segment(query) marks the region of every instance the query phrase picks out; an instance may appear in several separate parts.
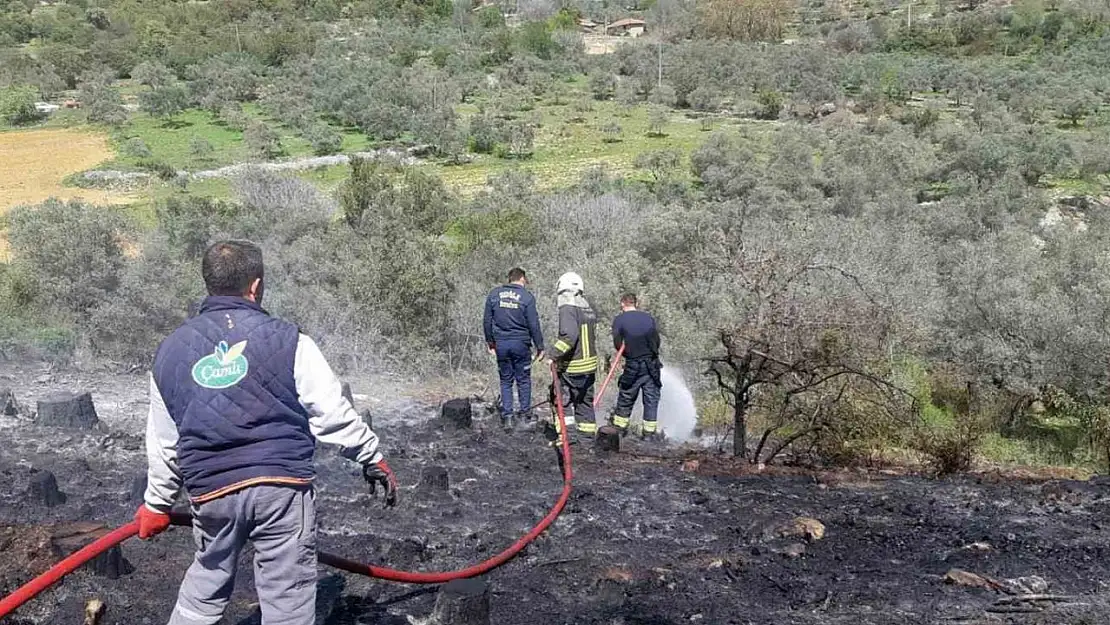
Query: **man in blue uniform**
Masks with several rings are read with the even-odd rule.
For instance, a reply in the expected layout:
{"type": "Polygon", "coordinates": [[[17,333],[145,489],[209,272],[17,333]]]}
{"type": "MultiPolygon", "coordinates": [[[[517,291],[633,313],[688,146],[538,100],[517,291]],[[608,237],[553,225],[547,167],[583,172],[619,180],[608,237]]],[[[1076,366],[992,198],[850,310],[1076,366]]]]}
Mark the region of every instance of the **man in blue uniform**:
{"type": "Polygon", "coordinates": [[[181,585],[169,625],[213,625],[221,619],[232,593],[240,554],[248,543],[253,546],[255,582],[264,625],[314,625],[317,573],[313,457],[316,441],[338,446],[344,456],[361,464],[372,493],[381,484],[389,507],[396,503],[397,482],[378,449],[378,439],[343,395],[342,388],[314,341],[292,324],[276,319],[262,309],[263,266],[261,249],[247,241],[225,241],[209,247],[201,262],[208,295],[197,313],[158,346],[150,381],[150,405],[147,428],[148,486],[137,514],[140,538],[147,539],[165,530],[170,522],[168,514],[183,486],[189,495],[197,553],[181,585]]]}
{"type": "Polygon", "coordinates": [[[508,283],[492,290],[486,300],[483,317],[484,336],[490,353],[495,355],[497,360],[501,391],[501,416],[503,428],[510,430],[513,426],[513,391],[515,382],[519,402],[521,419],[526,422],[535,417],[531,411],[531,365],[533,361],[532,346],[538,349],[537,360],[543,357],[543,338],[534,296],[526,289],[527,279],[523,268],[513,268],[508,275],[508,283]]]}
{"type": "Polygon", "coordinates": [[[613,320],[612,331],[614,347],[618,349],[624,345],[624,369],[618,381],[618,400],[611,419],[614,426],[626,432],[629,426],[631,413],[637,397],[642,391],[643,407],[643,421],[642,438],[649,440],[659,440],[657,418],[662,384],[659,354],[661,341],[655,320],[650,314],[636,309],[637,299],[634,294],[625,294],[620,300],[622,312],[613,320]]]}

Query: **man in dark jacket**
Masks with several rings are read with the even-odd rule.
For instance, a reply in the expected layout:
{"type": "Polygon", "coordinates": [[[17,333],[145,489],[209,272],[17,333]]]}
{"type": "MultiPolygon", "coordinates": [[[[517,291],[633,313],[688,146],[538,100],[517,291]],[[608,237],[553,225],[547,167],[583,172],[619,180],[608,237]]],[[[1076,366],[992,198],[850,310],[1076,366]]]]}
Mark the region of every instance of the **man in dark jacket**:
{"type": "Polygon", "coordinates": [[[515,382],[519,403],[519,413],[523,421],[530,421],[534,416],[531,411],[531,379],[532,347],[539,349],[536,359],[543,358],[543,338],[534,296],[526,289],[527,279],[523,269],[513,268],[508,275],[508,283],[492,290],[486,300],[483,318],[484,337],[490,353],[496,356],[501,388],[501,415],[503,427],[510,430],[513,426],[513,388],[515,382]]]}
{"type": "Polygon", "coordinates": [[[625,294],[620,301],[622,312],[613,320],[612,329],[614,348],[618,349],[623,345],[624,369],[618,381],[618,400],[612,418],[613,425],[623,431],[628,430],[632,410],[638,395],[642,392],[643,406],[643,438],[655,440],[659,438],[657,419],[661,388],[660,338],[655,320],[650,314],[636,309],[637,299],[634,294],[625,294]]]}
{"type": "Polygon", "coordinates": [[[140,538],[147,539],[169,528],[169,512],[183,487],[189,494],[197,553],[182,582],[169,625],[213,625],[221,619],[232,593],[240,555],[248,543],[253,547],[255,583],[264,625],[314,625],[317,574],[313,455],[317,441],[338,446],[345,457],[361,464],[373,493],[380,484],[391,507],[396,501],[397,482],[379,450],[378,439],[343,395],[341,385],[313,340],[292,324],[272,317],[260,306],[263,293],[262,250],[247,241],[225,241],[209,247],[202,260],[202,271],[208,294],[197,313],[160,344],[150,378],[150,405],[147,427],[148,486],[137,514],[140,538]]]}
{"type": "Polygon", "coordinates": [[[558,323],[558,337],[551,350],[551,359],[556,365],[567,426],[574,424],[578,433],[588,436],[595,436],[597,428],[593,406],[595,380],[598,364],[596,326],[597,316],[589,302],[584,298],[584,284],[582,278],[574,272],[568,272],[559,278],[557,285],[558,323]]]}

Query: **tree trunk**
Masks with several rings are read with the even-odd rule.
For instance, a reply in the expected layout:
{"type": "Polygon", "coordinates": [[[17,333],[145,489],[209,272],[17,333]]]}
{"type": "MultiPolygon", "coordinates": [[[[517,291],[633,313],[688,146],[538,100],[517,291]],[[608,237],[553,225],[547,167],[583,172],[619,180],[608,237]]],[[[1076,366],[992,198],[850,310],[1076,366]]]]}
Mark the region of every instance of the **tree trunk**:
{"type": "Polygon", "coordinates": [[[771,435],[780,428],[776,427],[771,427],[766,429],[762,435],[751,460],[754,463],[758,462],[765,447],[771,435]]]}
{"type": "Polygon", "coordinates": [[[747,458],[746,442],[747,436],[747,428],[746,417],[747,401],[746,394],[739,394],[734,399],[734,426],[733,449],[734,455],[741,458],[747,458]]]}
{"type": "Polygon", "coordinates": [[[970,416],[975,417],[980,414],[982,410],[980,384],[976,381],[969,381],[967,384],[968,410],[970,416]]]}

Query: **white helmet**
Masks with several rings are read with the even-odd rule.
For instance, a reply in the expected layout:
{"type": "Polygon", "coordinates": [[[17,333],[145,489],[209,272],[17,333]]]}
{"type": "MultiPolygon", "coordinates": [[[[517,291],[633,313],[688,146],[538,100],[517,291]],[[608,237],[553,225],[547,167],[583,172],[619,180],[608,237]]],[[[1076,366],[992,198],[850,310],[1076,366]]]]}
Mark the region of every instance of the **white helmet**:
{"type": "Polygon", "coordinates": [[[583,279],[577,273],[571,272],[566,272],[558,279],[557,288],[557,293],[561,293],[569,291],[577,293],[584,291],[584,286],[583,279]]]}

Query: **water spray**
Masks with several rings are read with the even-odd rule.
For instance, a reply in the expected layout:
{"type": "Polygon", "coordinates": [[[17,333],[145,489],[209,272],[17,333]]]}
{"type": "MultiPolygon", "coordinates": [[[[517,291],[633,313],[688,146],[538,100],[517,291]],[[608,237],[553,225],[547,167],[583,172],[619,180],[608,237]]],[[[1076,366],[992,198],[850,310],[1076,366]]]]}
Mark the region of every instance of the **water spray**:
{"type": "Polygon", "coordinates": [[[660,375],[662,382],[661,394],[659,406],[659,423],[666,435],[667,439],[677,443],[685,442],[692,436],[697,424],[697,411],[695,402],[692,394],[686,386],[680,371],[676,368],[664,366],[660,375]]]}

